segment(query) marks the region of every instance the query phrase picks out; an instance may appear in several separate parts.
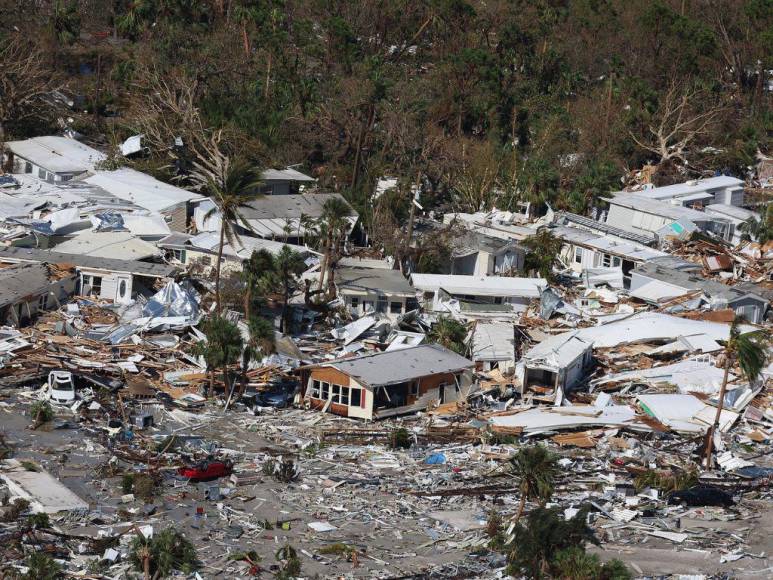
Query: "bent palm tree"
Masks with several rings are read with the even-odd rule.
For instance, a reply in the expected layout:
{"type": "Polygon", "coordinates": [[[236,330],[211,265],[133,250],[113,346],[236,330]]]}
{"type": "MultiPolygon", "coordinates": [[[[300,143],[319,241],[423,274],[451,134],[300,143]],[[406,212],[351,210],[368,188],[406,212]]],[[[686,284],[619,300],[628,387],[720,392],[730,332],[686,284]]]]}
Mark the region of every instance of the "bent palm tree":
{"type": "Polygon", "coordinates": [[[545,505],[552,495],[554,490],[554,480],[558,473],[557,456],[541,445],[536,445],[528,447],[522,447],[510,461],[513,468],[515,477],[519,480],[520,500],[518,511],[515,519],[516,523],[522,516],[527,499],[538,499],[541,506],[545,505]]]}
{"type": "Polygon", "coordinates": [[[205,220],[219,213],[220,219],[220,232],[215,279],[216,301],[216,313],[221,311],[220,280],[222,255],[225,241],[234,246],[241,241],[236,225],[238,223],[248,230],[253,230],[242,213],[242,208],[261,196],[255,191],[260,181],[260,171],[244,162],[239,161],[235,163],[226,165],[219,177],[215,178],[209,172],[201,176],[206,190],[210,195],[214,205],[204,216],[205,220]]]}
{"type": "Polygon", "coordinates": [[[767,349],[770,337],[766,330],[760,330],[744,333],[740,332],[741,317],[736,317],[731,325],[729,336],[724,352],[725,358],[723,379],[719,393],[717,409],[713,423],[707,432],[705,446],[706,450],[705,461],[705,467],[710,469],[714,434],[719,426],[725,398],[729,372],[732,365],[737,362],[744,376],[750,384],[755,382],[758,378],[767,361],[767,349]]]}

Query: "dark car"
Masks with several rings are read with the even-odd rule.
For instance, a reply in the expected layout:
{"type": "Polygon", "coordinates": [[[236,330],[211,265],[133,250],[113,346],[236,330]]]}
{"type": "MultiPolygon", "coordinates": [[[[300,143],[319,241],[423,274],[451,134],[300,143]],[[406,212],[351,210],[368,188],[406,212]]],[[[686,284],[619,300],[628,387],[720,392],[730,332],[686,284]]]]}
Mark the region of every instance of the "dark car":
{"type": "Polygon", "coordinates": [[[723,507],[731,507],[735,503],[732,495],[719,488],[710,486],[697,486],[689,489],[671,492],[668,497],[668,503],[672,505],[684,505],[692,507],[712,506],[723,507]]]}
{"type": "Polygon", "coordinates": [[[270,384],[264,389],[257,391],[254,398],[256,407],[286,408],[291,404],[293,400],[299,384],[295,381],[286,380],[288,381],[280,381],[270,384]]]}

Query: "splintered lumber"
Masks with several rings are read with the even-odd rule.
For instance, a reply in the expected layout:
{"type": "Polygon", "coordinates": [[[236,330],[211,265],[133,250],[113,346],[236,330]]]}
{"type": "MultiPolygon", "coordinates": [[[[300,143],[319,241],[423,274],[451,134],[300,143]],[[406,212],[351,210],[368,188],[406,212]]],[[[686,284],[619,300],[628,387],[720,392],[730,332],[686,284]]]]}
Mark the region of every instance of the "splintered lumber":
{"type": "Polygon", "coordinates": [[[464,488],[442,489],[429,491],[411,490],[401,490],[407,493],[419,497],[430,497],[469,496],[492,495],[504,495],[518,492],[518,488],[498,485],[491,485],[487,486],[471,487],[464,488]]]}

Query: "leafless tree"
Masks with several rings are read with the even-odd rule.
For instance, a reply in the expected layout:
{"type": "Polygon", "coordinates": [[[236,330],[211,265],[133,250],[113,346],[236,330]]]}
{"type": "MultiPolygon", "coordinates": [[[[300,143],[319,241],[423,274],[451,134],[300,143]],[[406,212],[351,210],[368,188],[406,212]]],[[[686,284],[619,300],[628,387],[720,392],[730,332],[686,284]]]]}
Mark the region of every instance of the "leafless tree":
{"type": "Polygon", "coordinates": [[[631,132],[632,139],[642,148],[660,156],[660,163],[676,159],[683,160],[687,147],[700,136],[706,134],[724,110],[721,106],[707,103],[703,92],[685,87],[680,82],[673,81],[664,95],[648,129],[648,136],[640,138],[631,132]]]}
{"type": "Polygon", "coordinates": [[[136,130],[143,134],[146,142],[157,151],[166,151],[171,158],[186,157],[193,166],[191,184],[195,189],[204,187],[209,183],[224,184],[229,171],[232,156],[226,147],[229,140],[224,130],[210,127],[205,123],[196,104],[200,91],[198,79],[178,71],[162,72],[154,67],[147,67],[138,74],[137,95],[133,104],[131,117],[136,130]]]}
{"type": "Polygon", "coordinates": [[[18,122],[39,115],[50,106],[43,97],[60,86],[55,76],[43,64],[45,60],[41,50],[37,45],[19,37],[15,37],[0,45],[0,149],[4,143],[6,126],[12,121],[18,122]]]}

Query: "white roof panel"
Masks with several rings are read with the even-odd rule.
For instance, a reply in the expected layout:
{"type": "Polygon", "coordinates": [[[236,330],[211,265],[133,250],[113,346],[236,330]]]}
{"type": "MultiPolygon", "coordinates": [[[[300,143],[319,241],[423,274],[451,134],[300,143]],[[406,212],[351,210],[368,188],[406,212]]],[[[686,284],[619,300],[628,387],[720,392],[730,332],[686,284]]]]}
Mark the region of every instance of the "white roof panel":
{"type": "Polygon", "coordinates": [[[158,180],[151,176],[129,168],[122,168],[114,171],[98,171],[92,176],[88,177],[84,181],[98,186],[117,197],[135,204],[150,211],[157,212],[162,212],[181,204],[191,201],[204,200],[203,196],[195,193],[158,180]]]}

